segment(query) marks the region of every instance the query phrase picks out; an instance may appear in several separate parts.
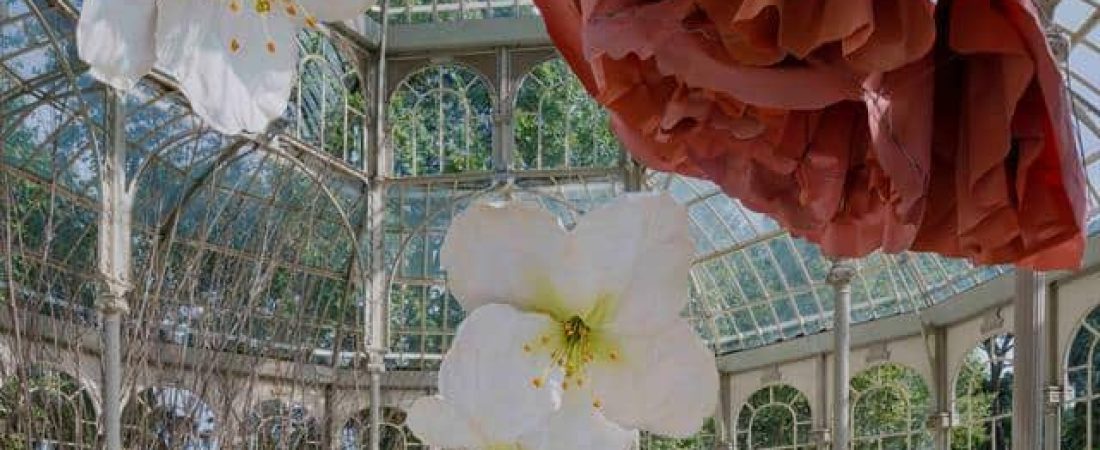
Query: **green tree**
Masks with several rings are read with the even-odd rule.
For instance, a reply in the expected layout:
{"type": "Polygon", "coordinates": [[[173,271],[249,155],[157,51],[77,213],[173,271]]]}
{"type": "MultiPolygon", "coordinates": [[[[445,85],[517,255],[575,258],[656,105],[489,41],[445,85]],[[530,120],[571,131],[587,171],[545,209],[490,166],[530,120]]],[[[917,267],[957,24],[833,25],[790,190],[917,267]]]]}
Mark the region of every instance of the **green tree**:
{"type": "Polygon", "coordinates": [[[619,143],[610,130],[608,113],[591,98],[563,60],[554,59],[535,66],[526,76],[518,92],[515,109],[516,164],[518,169],[547,169],[569,167],[611,167],[619,162],[621,153],[619,143]]]}

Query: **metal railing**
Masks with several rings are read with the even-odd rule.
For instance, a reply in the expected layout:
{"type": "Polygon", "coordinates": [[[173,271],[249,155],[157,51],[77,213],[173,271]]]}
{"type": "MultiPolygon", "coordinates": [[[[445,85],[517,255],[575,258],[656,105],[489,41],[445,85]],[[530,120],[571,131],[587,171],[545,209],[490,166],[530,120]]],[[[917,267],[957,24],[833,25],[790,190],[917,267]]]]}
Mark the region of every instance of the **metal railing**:
{"type": "MultiPolygon", "coordinates": [[[[391,24],[409,24],[432,23],[530,16],[537,16],[538,12],[534,5],[533,0],[390,0],[388,15],[391,24]]],[[[369,12],[376,21],[380,18],[381,10],[380,6],[376,6],[369,12]]]]}

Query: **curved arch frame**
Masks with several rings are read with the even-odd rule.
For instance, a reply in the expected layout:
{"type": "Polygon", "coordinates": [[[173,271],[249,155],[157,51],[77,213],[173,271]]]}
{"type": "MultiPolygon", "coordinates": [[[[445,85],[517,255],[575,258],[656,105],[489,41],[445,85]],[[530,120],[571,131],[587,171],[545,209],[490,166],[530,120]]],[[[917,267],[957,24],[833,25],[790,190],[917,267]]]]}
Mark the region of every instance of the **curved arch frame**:
{"type": "MultiPolygon", "coordinates": [[[[488,95],[488,117],[495,121],[501,105],[501,97],[491,79],[475,67],[461,62],[451,61],[439,63],[427,61],[407,73],[385,96],[386,126],[387,131],[384,149],[388,154],[392,166],[390,170],[396,174],[396,168],[399,161],[397,148],[393,138],[394,130],[401,124],[392,120],[394,99],[402,90],[410,86],[410,81],[417,77],[424,76],[434,70],[457,69],[473,76],[472,81],[466,84],[465,89],[479,83],[484,87],[488,95]]],[[[438,173],[420,173],[415,160],[409,177],[428,177],[445,174],[447,156],[443,153],[445,149],[441,147],[435,149],[440,155],[438,173]]],[[[471,113],[469,99],[455,91],[442,88],[441,92],[455,96],[466,110],[466,120],[471,120],[477,116],[471,113]]],[[[498,131],[491,128],[484,144],[488,150],[488,154],[484,155],[486,163],[492,164],[493,154],[493,142],[497,137],[493,135],[498,131]]],[[[423,92],[418,92],[416,104],[407,106],[406,110],[417,110],[417,105],[427,97],[440,90],[433,88],[423,92]]],[[[468,170],[463,172],[487,172],[492,169],[491,165],[483,170],[468,170]]],[[[473,122],[463,124],[467,129],[468,135],[473,122]]],[[[467,135],[467,147],[474,141],[467,135]]],[[[443,128],[441,123],[436,123],[442,133],[443,128]]],[[[414,157],[419,150],[412,149],[414,157]]],[[[436,145],[442,145],[441,141],[436,145]]]]}
{"type": "MultiPolygon", "coordinates": [[[[1010,404],[1007,412],[990,417],[988,415],[965,417],[959,410],[960,394],[959,390],[961,379],[965,366],[965,362],[958,364],[958,369],[952,376],[949,382],[951,405],[951,410],[954,417],[959,417],[960,422],[956,427],[956,431],[960,428],[983,427],[987,426],[1002,428],[998,422],[1012,417],[1012,405],[1010,404]]],[[[970,350],[963,355],[962,360],[967,360],[985,343],[1000,339],[1009,339],[1014,340],[1014,336],[1011,332],[1001,331],[993,331],[988,333],[983,333],[982,338],[972,346],[970,350]]],[[[955,440],[957,432],[953,431],[951,436],[952,448],[957,448],[955,440]]],[[[1011,357],[1007,357],[1007,369],[1011,369],[1014,363],[1011,357]]],[[[1004,441],[1000,441],[999,446],[995,441],[993,449],[1003,449],[1004,441]]],[[[971,436],[967,435],[967,449],[973,448],[971,441],[971,436]]],[[[984,367],[993,361],[983,361],[984,367]]],[[[978,381],[986,381],[985,377],[978,381]]],[[[997,358],[1006,358],[1002,356],[997,358]]]]}
{"type": "Polygon", "coordinates": [[[813,424],[814,412],[807,396],[800,390],[792,385],[780,382],[773,382],[764,385],[749,395],[738,411],[736,418],[737,427],[734,441],[737,446],[741,445],[743,436],[746,447],[735,447],[741,450],[754,449],[753,430],[757,417],[761,410],[774,407],[785,408],[790,414],[792,427],[789,431],[791,438],[791,443],[767,447],[760,447],[760,450],[797,450],[814,448],[815,444],[811,439],[811,433],[807,433],[804,440],[798,430],[803,427],[808,431],[813,424]],[[777,402],[774,391],[778,388],[790,389],[795,394],[790,403],[777,402]],[[766,390],[769,392],[769,402],[757,407],[752,407],[752,398],[766,390]],[[799,412],[795,410],[794,403],[805,402],[806,414],[804,420],[800,420],[799,412]],[[742,417],[746,412],[750,414],[749,421],[749,427],[746,431],[741,429],[742,417]]]}
{"type": "Polygon", "coordinates": [[[852,445],[858,447],[861,442],[874,442],[881,444],[884,440],[903,438],[905,442],[905,449],[920,449],[920,443],[913,440],[925,437],[931,442],[930,432],[924,426],[927,412],[931,410],[931,386],[920,371],[903,364],[887,361],[873,364],[866,367],[858,373],[853,375],[848,385],[851,392],[850,423],[855,424],[860,423],[857,416],[862,401],[866,400],[869,393],[881,392],[891,390],[900,395],[905,403],[904,431],[886,434],[862,435],[858,433],[859,427],[853,425],[851,437],[852,445]],[[876,377],[869,389],[862,391],[856,389],[853,385],[858,378],[871,375],[886,367],[895,367],[913,377],[921,382],[921,387],[927,396],[925,406],[914,404],[913,393],[909,391],[912,386],[905,386],[897,381],[891,380],[885,383],[876,377]],[[919,416],[920,427],[914,428],[914,413],[921,411],[916,408],[924,409],[924,413],[919,416]]]}

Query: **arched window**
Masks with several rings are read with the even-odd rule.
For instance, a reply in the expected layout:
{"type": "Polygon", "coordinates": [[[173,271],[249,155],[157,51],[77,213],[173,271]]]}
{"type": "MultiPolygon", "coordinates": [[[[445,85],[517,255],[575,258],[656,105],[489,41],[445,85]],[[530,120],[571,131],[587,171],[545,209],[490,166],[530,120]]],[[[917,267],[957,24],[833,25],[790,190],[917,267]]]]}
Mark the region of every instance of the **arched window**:
{"type": "Polygon", "coordinates": [[[737,426],[737,448],[743,450],[798,450],[814,448],[810,438],[810,431],[812,426],[811,411],[807,398],[796,388],[786,385],[775,385],[762,388],[751,395],[739,412],[737,426]]]}
{"type": "Polygon", "coordinates": [[[250,429],[248,450],[318,450],[322,449],[320,429],[316,421],[302,405],[285,403],[279,400],[269,400],[260,404],[252,414],[249,420],[250,429]]]}
{"type": "Polygon", "coordinates": [[[0,448],[66,449],[95,448],[97,437],[97,421],[92,401],[85,389],[75,378],[65,373],[44,368],[31,368],[23,376],[6,381],[0,391],[0,418],[13,429],[0,437],[0,448]]]}
{"type": "Polygon", "coordinates": [[[1068,352],[1066,372],[1067,382],[1066,402],[1063,406],[1062,417],[1062,449],[1071,450],[1090,450],[1100,446],[1100,308],[1096,308],[1089,313],[1076,332],[1068,352]]]}
{"type": "MultiPolygon", "coordinates": [[[[406,413],[396,408],[383,408],[383,418],[380,450],[421,450],[426,448],[412,433],[405,425],[406,413]]],[[[343,427],[340,437],[340,450],[361,450],[369,448],[370,428],[370,420],[369,411],[365,410],[352,417],[343,427]]]]}
{"type": "Polygon", "coordinates": [[[514,165],[518,169],[545,169],[579,167],[608,167],[617,164],[620,157],[619,144],[609,128],[609,117],[606,111],[589,96],[583,86],[562,59],[554,59],[535,66],[524,78],[518,91],[515,106],[515,145],[514,165]]]}
{"type": "Polygon", "coordinates": [[[389,105],[390,145],[394,154],[394,173],[398,176],[421,176],[472,171],[483,171],[491,168],[492,128],[492,94],[489,85],[483,77],[465,66],[448,64],[429,67],[411,75],[392,94],[389,105]]]}
{"type": "Polygon", "coordinates": [[[712,418],[706,421],[701,429],[696,435],[689,438],[681,439],[675,439],[663,437],[643,432],[640,436],[640,450],[709,450],[715,448],[716,438],[716,425],[714,419],[712,418]]]}
{"type": "Polygon", "coordinates": [[[359,79],[353,66],[339,52],[333,42],[317,32],[305,31],[300,34],[298,39],[302,54],[299,63],[299,75],[291,109],[293,123],[291,129],[295,137],[318,147],[331,155],[357,167],[361,166],[365,145],[365,113],[367,105],[359,79]]]}
{"type": "Polygon", "coordinates": [[[219,446],[217,441],[215,417],[212,408],[195,394],[184,389],[172,388],[151,388],[143,391],[130,401],[123,413],[124,443],[127,448],[135,448],[163,450],[177,449],[200,450],[217,450],[219,446]]]}
{"type": "Polygon", "coordinates": [[[853,450],[882,449],[928,449],[932,447],[931,437],[924,428],[930,408],[929,391],[925,382],[915,370],[896,364],[884,364],[864,371],[851,379],[852,398],[853,450]]]}
{"type": "Polygon", "coordinates": [[[985,339],[967,354],[955,383],[954,408],[960,423],[952,430],[951,445],[952,450],[974,450],[978,449],[1007,450],[1011,449],[1011,423],[1012,401],[1014,338],[1010,333],[985,339]]]}

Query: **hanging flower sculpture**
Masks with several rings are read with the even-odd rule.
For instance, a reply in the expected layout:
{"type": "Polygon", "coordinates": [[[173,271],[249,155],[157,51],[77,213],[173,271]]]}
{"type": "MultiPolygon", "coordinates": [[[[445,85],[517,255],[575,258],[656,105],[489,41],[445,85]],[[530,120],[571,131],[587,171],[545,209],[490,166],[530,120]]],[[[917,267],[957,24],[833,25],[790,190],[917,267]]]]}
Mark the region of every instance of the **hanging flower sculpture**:
{"type": "Polygon", "coordinates": [[[440,395],[418,399],[410,409],[408,423],[413,432],[427,443],[435,447],[492,450],[576,450],[580,449],[627,450],[634,441],[634,434],[608,422],[601,414],[567,396],[563,401],[561,389],[550,383],[533,390],[527,383],[538,365],[533,362],[544,357],[524,351],[513,343],[518,340],[534,339],[542,319],[538,315],[519,313],[507,305],[489,305],[474,311],[459,329],[452,349],[444,359],[439,376],[440,395]]]}
{"type": "MultiPolygon", "coordinates": [[[[528,392],[560,388],[566,397],[577,397],[618,425],[678,437],[691,436],[716,409],[718,378],[713,355],[700,341],[687,321],[679,316],[689,297],[689,273],[693,250],[686,210],[666,195],[639,194],[621,197],[610,205],[584,215],[573,231],[565,231],[551,213],[518,203],[476,204],[454,220],[441,251],[441,262],[448,275],[449,289],[468,312],[494,303],[495,320],[465,324],[465,333],[493,334],[507,352],[520,352],[531,356],[523,360],[502,357],[486,371],[504,370],[503,365],[523,362],[522,375],[528,392]]],[[[465,351],[457,341],[453,352],[465,351]]]]}
{"type": "Polygon", "coordinates": [[[98,79],[120,90],[128,90],[156,65],[178,80],[194,111],[220,132],[262,131],[270,121],[282,115],[286,108],[297,69],[298,51],[296,36],[300,29],[316,27],[319,21],[340,21],[352,19],[366,11],[374,0],[85,0],[77,30],[79,56],[91,66],[90,73],[98,79]]]}
{"type": "Polygon", "coordinates": [[[678,0],[649,1],[591,0],[535,0],[552,40],[590,94],[611,112],[611,125],[626,149],[650,168],[711,180],[750,209],[769,215],[785,229],[816,244],[830,257],[862,257],[877,250],[933,252],[982,264],[1013,264],[1038,271],[1079,268],[1085,248],[1086,178],[1073,134],[1072,109],[1056,59],[1048,46],[1038,1],[1024,0],[678,0]]]}

